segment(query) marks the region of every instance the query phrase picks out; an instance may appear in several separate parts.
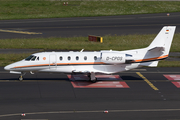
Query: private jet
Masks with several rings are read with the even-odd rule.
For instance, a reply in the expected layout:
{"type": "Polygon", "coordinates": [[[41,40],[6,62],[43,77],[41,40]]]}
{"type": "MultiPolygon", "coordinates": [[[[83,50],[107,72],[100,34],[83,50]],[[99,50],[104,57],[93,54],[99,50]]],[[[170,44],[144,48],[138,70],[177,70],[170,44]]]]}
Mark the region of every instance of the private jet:
{"type": "Polygon", "coordinates": [[[4,67],[5,70],[10,71],[10,73],[20,74],[19,80],[23,80],[23,76],[28,72],[32,74],[39,72],[50,72],[77,74],[86,74],[91,82],[96,82],[97,78],[94,76],[97,74],[111,74],[129,70],[144,66],[153,67],[157,67],[159,61],[167,58],[168,57],[176,26],[164,26],[159,33],[151,43],[148,47],[139,49],[128,50],[122,51],[107,50],[103,50],[96,52],[85,52],[82,50],[78,52],[68,51],[70,52],[42,52],[33,54],[26,58],[20,61],[11,64],[4,67]]]}

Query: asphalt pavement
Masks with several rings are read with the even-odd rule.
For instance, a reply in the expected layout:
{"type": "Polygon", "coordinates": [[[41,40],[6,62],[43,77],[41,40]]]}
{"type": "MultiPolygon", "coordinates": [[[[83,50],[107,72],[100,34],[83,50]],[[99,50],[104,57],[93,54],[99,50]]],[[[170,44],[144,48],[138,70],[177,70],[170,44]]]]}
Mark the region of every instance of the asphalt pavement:
{"type": "MultiPolygon", "coordinates": [[[[49,120],[70,119],[74,119],[81,120],[86,119],[90,120],[95,119],[102,119],[106,120],[113,119],[136,119],[141,120],[148,119],[159,120],[180,119],[179,111],[180,113],[180,95],[179,97],[180,89],[172,82],[180,82],[180,78],[177,80],[172,81],[167,79],[164,75],[169,75],[171,76],[180,75],[180,69],[175,67],[176,68],[146,68],[136,69],[126,72],[116,74],[123,78],[119,82],[124,82],[130,87],[128,88],[74,88],[71,82],[77,82],[69,80],[66,74],[39,73],[34,75],[28,74],[24,76],[24,81],[22,82],[18,81],[18,75],[10,74],[1,68],[0,76],[0,107],[1,105],[0,114],[0,119],[5,120],[20,120],[22,119],[27,120],[31,119],[34,120],[41,119],[49,120]],[[141,73],[149,82],[159,89],[155,91],[144,79],[137,74],[137,72],[141,73]],[[25,116],[20,115],[25,113],[25,116]]],[[[109,81],[117,83],[118,81],[114,81],[108,80],[109,81]]],[[[86,82],[84,79],[80,82],[86,82]]],[[[100,84],[102,84],[100,79],[100,84]]]]}
{"type": "Polygon", "coordinates": [[[163,13],[159,14],[154,14],[132,15],[111,16],[93,17],[87,17],[67,18],[63,18],[41,19],[36,19],[14,20],[1,20],[0,23],[0,39],[15,38],[31,38],[46,37],[44,38],[51,37],[70,37],[81,36],[96,35],[100,36],[109,35],[117,35],[138,34],[156,34],[160,31],[163,26],[177,26],[176,33],[180,33],[180,22],[179,24],[180,17],[180,13],[172,13],[168,16],[167,17],[167,13],[163,13]]]}

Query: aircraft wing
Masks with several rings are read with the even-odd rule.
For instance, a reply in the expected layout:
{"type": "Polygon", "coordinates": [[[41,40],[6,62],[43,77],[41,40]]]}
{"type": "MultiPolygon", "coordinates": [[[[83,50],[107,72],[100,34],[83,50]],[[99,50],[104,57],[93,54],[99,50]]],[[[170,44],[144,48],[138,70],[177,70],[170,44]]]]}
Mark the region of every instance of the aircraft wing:
{"type": "Polygon", "coordinates": [[[86,70],[73,70],[72,73],[76,73],[83,74],[92,73],[90,71],[86,70]]]}
{"type": "Polygon", "coordinates": [[[155,47],[148,50],[149,51],[154,51],[152,52],[157,51],[165,51],[165,47],[155,47]]]}

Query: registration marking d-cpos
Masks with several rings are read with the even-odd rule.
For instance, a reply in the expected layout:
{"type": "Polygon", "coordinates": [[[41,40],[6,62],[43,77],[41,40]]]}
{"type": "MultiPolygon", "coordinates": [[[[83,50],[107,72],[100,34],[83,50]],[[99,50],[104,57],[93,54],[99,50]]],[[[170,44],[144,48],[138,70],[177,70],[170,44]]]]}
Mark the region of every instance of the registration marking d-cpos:
{"type": "Polygon", "coordinates": [[[81,80],[86,80],[90,79],[86,76],[88,75],[68,75],[68,78],[71,80],[79,80],[77,81],[73,81],[71,82],[74,88],[129,88],[129,86],[125,83],[127,82],[121,81],[116,81],[119,80],[123,80],[118,76],[120,75],[96,75],[96,78],[99,80],[104,80],[102,81],[101,81],[94,83],[87,81],[83,81],[81,80]],[[112,81],[105,81],[107,80],[114,80],[112,81]]]}
{"type": "Polygon", "coordinates": [[[180,80],[180,75],[164,75],[168,80],[172,81],[173,84],[178,88],[180,88],[180,82],[174,80],[180,80]]]}

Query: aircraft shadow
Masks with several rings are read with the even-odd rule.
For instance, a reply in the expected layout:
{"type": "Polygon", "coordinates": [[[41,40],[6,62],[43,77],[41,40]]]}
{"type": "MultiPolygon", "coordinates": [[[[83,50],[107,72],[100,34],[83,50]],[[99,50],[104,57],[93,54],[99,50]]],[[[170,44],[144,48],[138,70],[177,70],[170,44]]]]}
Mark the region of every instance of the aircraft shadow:
{"type": "Polygon", "coordinates": [[[128,76],[122,76],[120,77],[124,80],[144,80],[140,77],[128,76]]]}

